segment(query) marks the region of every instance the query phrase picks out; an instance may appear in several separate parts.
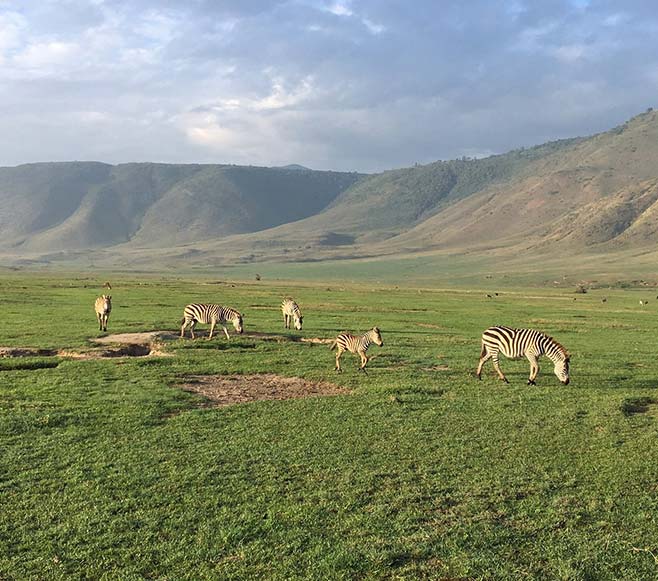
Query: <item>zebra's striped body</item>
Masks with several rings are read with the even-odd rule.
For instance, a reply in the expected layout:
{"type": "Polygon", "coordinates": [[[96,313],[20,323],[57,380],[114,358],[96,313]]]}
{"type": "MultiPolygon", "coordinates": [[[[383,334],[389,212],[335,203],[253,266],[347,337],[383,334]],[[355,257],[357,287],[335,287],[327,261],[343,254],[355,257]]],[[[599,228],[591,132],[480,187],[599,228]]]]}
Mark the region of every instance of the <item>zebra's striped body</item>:
{"type": "Polygon", "coordinates": [[[282,303],[281,307],[284,319],[284,325],[286,329],[290,329],[291,322],[294,323],[295,329],[302,330],[303,318],[300,308],[295,301],[290,298],[285,298],[282,303]]]}
{"type": "Polygon", "coordinates": [[[383,347],[383,342],[380,331],[377,327],[375,327],[361,336],[357,336],[347,333],[343,333],[339,335],[331,346],[331,349],[337,348],[335,371],[341,372],[340,361],[343,352],[347,351],[359,355],[361,360],[360,370],[365,372],[365,367],[369,359],[366,354],[367,349],[373,343],[383,347]]]}
{"type": "Polygon", "coordinates": [[[99,324],[99,330],[103,331],[107,331],[107,325],[110,313],[112,308],[111,303],[111,295],[103,295],[96,299],[94,304],[96,316],[99,324]]]}
{"type": "Polygon", "coordinates": [[[220,324],[222,327],[227,339],[231,339],[225,326],[228,322],[232,323],[236,331],[241,334],[243,333],[243,319],[241,314],[236,310],[229,307],[225,307],[215,304],[190,304],[185,307],[184,312],[181,329],[181,337],[184,337],[184,331],[189,325],[192,338],[195,339],[194,330],[195,323],[210,324],[211,326],[208,340],[212,339],[213,333],[216,325],[220,324]]]}
{"type": "Polygon", "coordinates": [[[528,384],[535,385],[535,380],[539,371],[538,359],[542,354],[549,358],[554,364],[554,373],[563,384],[567,385],[569,381],[569,371],[570,357],[565,348],[552,338],[539,331],[528,329],[517,329],[501,326],[497,326],[486,329],[482,336],[482,349],[476,375],[481,380],[481,371],[485,362],[492,358],[495,370],[502,381],[508,382],[499,365],[499,352],[509,358],[516,359],[525,356],[530,363],[531,369],[528,384]]]}

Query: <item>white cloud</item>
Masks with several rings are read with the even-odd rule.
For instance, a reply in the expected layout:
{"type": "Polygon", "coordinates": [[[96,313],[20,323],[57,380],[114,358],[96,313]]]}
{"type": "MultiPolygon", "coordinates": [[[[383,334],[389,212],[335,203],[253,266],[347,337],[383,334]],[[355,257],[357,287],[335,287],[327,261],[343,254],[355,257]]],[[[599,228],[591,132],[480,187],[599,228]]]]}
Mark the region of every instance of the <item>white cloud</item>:
{"type": "Polygon", "coordinates": [[[366,18],[363,18],[362,21],[370,33],[374,35],[378,35],[386,31],[388,29],[384,25],[376,23],[366,18]]]}
{"type": "Polygon", "coordinates": [[[351,4],[350,0],[344,0],[342,1],[336,1],[326,6],[325,5],[325,10],[337,16],[352,16],[353,12],[351,8],[351,4]]]}

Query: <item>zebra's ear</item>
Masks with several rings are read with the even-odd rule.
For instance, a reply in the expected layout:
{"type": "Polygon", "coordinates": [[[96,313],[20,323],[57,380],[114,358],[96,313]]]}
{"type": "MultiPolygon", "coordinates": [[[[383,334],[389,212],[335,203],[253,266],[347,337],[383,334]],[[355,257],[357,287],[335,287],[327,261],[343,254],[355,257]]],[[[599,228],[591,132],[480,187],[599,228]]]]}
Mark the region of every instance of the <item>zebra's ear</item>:
{"type": "Polygon", "coordinates": [[[377,332],[379,332],[380,331],[378,327],[376,326],[372,328],[374,329],[373,330],[377,332]]]}

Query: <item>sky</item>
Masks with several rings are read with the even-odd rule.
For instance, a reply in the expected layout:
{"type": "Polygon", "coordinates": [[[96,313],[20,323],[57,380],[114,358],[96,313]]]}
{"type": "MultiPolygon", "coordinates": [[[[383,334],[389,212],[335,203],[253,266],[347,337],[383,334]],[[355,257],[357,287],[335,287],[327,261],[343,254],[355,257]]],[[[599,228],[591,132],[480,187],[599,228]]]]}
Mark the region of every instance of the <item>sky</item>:
{"type": "Polygon", "coordinates": [[[0,1],[0,166],[42,161],[94,160],[108,162],[226,163],[273,166],[297,163],[316,169],[372,172],[464,156],[479,157],[553,140],[605,131],[658,104],[658,13],[654,0],[280,0],[57,0],[0,1]]]}

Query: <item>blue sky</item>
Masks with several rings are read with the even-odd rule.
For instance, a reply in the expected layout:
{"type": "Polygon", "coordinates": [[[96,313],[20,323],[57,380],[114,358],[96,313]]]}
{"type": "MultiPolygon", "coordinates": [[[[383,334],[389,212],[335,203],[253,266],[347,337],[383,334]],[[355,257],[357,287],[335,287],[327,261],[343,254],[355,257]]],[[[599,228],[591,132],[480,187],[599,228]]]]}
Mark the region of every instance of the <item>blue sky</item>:
{"type": "Polygon", "coordinates": [[[374,171],[464,156],[481,156],[561,138],[603,131],[658,103],[658,11],[653,1],[546,0],[542,1],[338,0],[199,0],[175,1],[111,0],[0,1],[0,165],[67,160],[194,162],[275,165],[298,163],[319,169],[374,171]]]}

